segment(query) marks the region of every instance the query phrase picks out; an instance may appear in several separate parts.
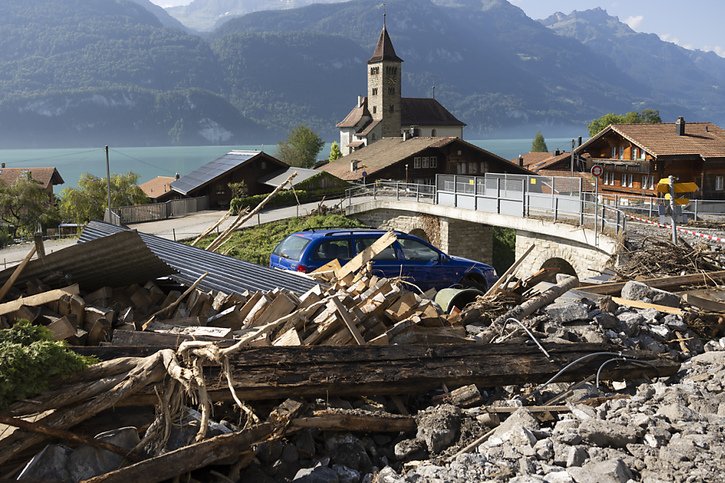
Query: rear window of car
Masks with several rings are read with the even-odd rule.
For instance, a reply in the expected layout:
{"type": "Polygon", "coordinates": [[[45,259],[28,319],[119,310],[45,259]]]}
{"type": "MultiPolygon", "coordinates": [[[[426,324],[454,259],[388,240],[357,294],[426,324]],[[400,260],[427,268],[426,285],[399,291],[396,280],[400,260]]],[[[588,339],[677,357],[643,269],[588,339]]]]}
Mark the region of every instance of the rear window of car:
{"type": "MultiPolygon", "coordinates": [[[[375,257],[375,260],[398,260],[393,244],[385,249],[375,257]]],[[[357,253],[362,252],[366,248],[373,244],[378,238],[360,238],[356,240],[356,247],[357,253]]]]}
{"type": "Polygon", "coordinates": [[[274,250],[272,254],[285,258],[295,260],[300,260],[302,253],[311,240],[297,235],[291,235],[280,243],[274,250]]]}
{"type": "Polygon", "coordinates": [[[350,241],[345,239],[338,239],[336,240],[326,240],[319,244],[313,253],[312,258],[317,261],[330,261],[335,259],[342,260],[346,260],[350,258],[350,241]]]}

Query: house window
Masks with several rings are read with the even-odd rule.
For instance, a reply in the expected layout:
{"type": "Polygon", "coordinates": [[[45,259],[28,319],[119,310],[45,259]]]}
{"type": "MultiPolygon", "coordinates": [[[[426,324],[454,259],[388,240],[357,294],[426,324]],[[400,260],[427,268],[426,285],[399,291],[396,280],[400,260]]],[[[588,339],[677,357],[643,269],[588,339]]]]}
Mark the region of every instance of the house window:
{"type": "Polygon", "coordinates": [[[715,190],[718,191],[723,191],[725,188],[725,176],[720,175],[715,177],[715,190]]]}
{"type": "Polygon", "coordinates": [[[371,67],[370,70],[370,74],[373,75],[378,75],[379,73],[379,67],[371,67]]]}
{"type": "Polygon", "coordinates": [[[612,159],[616,159],[617,155],[617,150],[616,146],[613,146],[611,152],[611,157],[612,159]]]}
{"type": "Polygon", "coordinates": [[[631,150],[631,154],[630,158],[631,160],[635,160],[638,159],[639,155],[639,148],[635,146],[633,146],[631,150]]]}
{"type": "Polygon", "coordinates": [[[436,129],[432,129],[431,132],[431,137],[436,137],[437,132],[436,129]]]}
{"type": "Polygon", "coordinates": [[[422,165],[422,161],[421,157],[415,157],[414,160],[414,169],[420,169],[422,165]]]}
{"type": "Polygon", "coordinates": [[[469,174],[477,174],[478,172],[478,163],[474,162],[469,162],[468,164],[468,168],[469,174]]]}
{"type": "Polygon", "coordinates": [[[427,157],[422,157],[422,168],[425,169],[429,168],[429,158],[427,157]]]}
{"type": "Polygon", "coordinates": [[[372,95],[375,96],[378,94],[378,88],[372,88],[372,95]]]}
{"type": "Polygon", "coordinates": [[[457,164],[457,174],[466,174],[466,171],[465,166],[466,168],[466,163],[465,163],[462,162],[457,164]]]}
{"type": "Polygon", "coordinates": [[[430,168],[437,168],[437,157],[431,157],[430,156],[429,161],[430,168]]]}
{"type": "Polygon", "coordinates": [[[618,159],[624,159],[624,146],[619,146],[618,151],[618,159]]]}
{"type": "Polygon", "coordinates": [[[642,160],[644,160],[646,158],[646,154],[644,150],[642,149],[640,149],[639,155],[639,159],[642,160]]]}
{"type": "Polygon", "coordinates": [[[632,187],[633,185],[633,176],[634,175],[630,174],[623,173],[621,177],[621,186],[624,187],[632,187]]]}

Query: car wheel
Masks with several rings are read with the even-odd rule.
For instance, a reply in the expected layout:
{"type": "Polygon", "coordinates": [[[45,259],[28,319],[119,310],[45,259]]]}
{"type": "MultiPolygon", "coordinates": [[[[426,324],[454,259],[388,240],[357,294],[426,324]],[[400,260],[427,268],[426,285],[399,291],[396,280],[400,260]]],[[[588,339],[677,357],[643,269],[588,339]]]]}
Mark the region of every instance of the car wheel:
{"type": "Polygon", "coordinates": [[[482,277],[478,277],[473,275],[469,275],[464,277],[461,281],[461,285],[465,288],[473,288],[478,290],[484,293],[489,289],[486,282],[482,277]]]}

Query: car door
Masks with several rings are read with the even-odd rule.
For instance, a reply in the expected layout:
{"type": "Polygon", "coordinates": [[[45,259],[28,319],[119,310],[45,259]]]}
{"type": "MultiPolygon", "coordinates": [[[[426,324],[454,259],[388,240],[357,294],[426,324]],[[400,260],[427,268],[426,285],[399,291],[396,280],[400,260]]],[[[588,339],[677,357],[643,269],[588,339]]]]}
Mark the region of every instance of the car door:
{"type": "MultiPolygon", "coordinates": [[[[389,278],[401,276],[401,261],[399,256],[400,250],[398,242],[394,242],[391,246],[388,247],[376,256],[372,261],[373,275],[389,278]]],[[[356,254],[361,252],[366,248],[373,244],[379,237],[373,236],[365,236],[354,239],[354,246],[356,254]]]]}
{"type": "Polygon", "coordinates": [[[440,289],[450,285],[454,282],[449,282],[450,277],[447,271],[447,266],[441,263],[444,255],[439,251],[417,239],[409,238],[399,237],[398,241],[401,249],[403,272],[405,276],[409,277],[409,280],[424,291],[433,288],[440,289]]]}

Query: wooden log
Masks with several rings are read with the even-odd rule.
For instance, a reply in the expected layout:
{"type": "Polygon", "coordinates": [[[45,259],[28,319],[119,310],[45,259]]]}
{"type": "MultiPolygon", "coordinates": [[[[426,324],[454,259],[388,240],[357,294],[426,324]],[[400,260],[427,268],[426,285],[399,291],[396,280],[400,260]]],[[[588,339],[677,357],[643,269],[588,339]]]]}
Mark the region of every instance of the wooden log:
{"type": "Polygon", "coordinates": [[[156,482],[171,479],[175,477],[212,464],[218,461],[237,456],[249,449],[255,444],[263,442],[273,434],[276,427],[268,422],[243,431],[216,436],[140,462],[114,471],[85,480],[86,483],[125,483],[133,481],[156,482]]]}
{"type": "Polygon", "coordinates": [[[325,431],[343,431],[372,433],[381,432],[410,432],[415,431],[417,426],[413,417],[396,415],[358,414],[331,411],[318,413],[312,416],[297,418],[291,421],[290,428],[295,429],[313,428],[325,431]]]}
{"type": "Polygon", "coordinates": [[[25,268],[32,258],[36,251],[36,247],[34,245],[29,252],[15,269],[7,280],[0,289],[0,302],[5,297],[24,270],[25,268]]]}
{"type": "Polygon", "coordinates": [[[153,314],[149,319],[143,326],[144,329],[149,324],[158,316],[161,316],[165,314],[170,313],[191,293],[196,290],[196,288],[203,280],[208,274],[208,272],[204,272],[203,274],[198,277],[192,285],[175,300],[167,306],[162,307],[160,310],[153,314]]]}
{"type": "Polygon", "coordinates": [[[69,320],[68,316],[63,316],[52,321],[47,327],[51,332],[55,340],[65,340],[74,336],[76,332],[76,328],[69,320]]]}
{"type": "MultiPolygon", "coordinates": [[[[707,285],[725,281],[725,271],[715,271],[679,276],[671,276],[645,279],[639,281],[653,288],[664,289],[673,289],[687,285],[707,285]]],[[[598,284],[581,286],[579,290],[605,295],[612,295],[620,293],[622,288],[627,282],[613,282],[615,283],[598,284]]]]}
{"type": "Polygon", "coordinates": [[[292,328],[273,341],[273,346],[298,346],[302,344],[302,342],[296,329],[292,328]]]}
{"type": "MultiPolygon", "coordinates": [[[[420,394],[445,384],[454,387],[475,384],[482,388],[544,382],[572,361],[593,352],[620,351],[622,348],[595,344],[543,344],[553,359],[548,359],[538,348],[512,344],[449,344],[433,346],[317,346],[249,348],[229,355],[234,386],[240,400],[283,399],[291,396],[302,397],[337,397],[400,394],[420,394]]],[[[625,356],[642,359],[656,368],[640,365],[607,366],[605,377],[662,377],[673,374],[678,370],[679,362],[650,353],[626,351],[625,356]]],[[[562,382],[578,380],[596,372],[602,362],[611,356],[602,355],[584,361],[562,375],[562,382]]],[[[228,389],[218,367],[209,367],[205,375],[209,391],[215,391],[214,397],[228,398],[228,389]]],[[[136,402],[155,403],[155,395],[149,394],[147,399],[136,402]]]]}
{"type": "Polygon", "coordinates": [[[261,325],[265,325],[287,315],[288,315],[296,309],[298,301],[293,299],[290,295],[283,291],[280,291],[274,299],[268,304],[264,310],[253,322],[254,326],[261,325]]]}
{"type": "Polygon", "coordinates": [[[496,319],[493,324],[502,324],[510,318],[518,319],[520,320],[533,313],[540,308],[551,303],[557,298],[569,290],[578,285],[578,278],[566,275],[560,275],[561,279],[557,284],[551,287],[539,296],[528,300],[510,310],[496,319]]]}
{"type": "Polygon", "coordinates": [[[8,314],[17,311],[21,306],[36,307],[58,300],[65,295],[77,295],[79,292],[79,288],[78,284],[74,284],[61,289],[57,289],[26,297],[22,297],[12,301],[0,304],[0,316],[8,314]]]}
{"type": "Polygon", "coordinates": [[[506,282],[510,275],[513,275],[520,265],[535,247],[536,245],[532,243],[523,255],[512,264],[486,292],[485,295],[492,295],[496,293],[500,288],[502,284],[506,282]]]}
{"type": "Polygon", "coordinates": [[[335,305],[338,313],[342,319],[344,324],[350,332],[358,345],[364,345],[367,343],[357,327],[355,322],[348,312],[348,311],[336,297],[332,297],[332,301],[335,305]]]}

